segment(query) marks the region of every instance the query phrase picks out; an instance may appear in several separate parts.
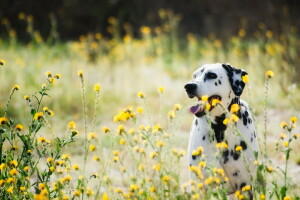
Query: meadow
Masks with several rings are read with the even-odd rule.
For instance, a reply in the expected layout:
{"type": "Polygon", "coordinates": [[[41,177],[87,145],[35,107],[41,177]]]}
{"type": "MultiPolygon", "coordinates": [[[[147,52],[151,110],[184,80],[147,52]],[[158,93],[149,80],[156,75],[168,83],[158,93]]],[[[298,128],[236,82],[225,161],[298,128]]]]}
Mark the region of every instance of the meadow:
{"type": "Polygon", "coordinates": [[[242,96],[250,105],[254,114],[258,132],[261,152],[257,158],[258,174],[253,180],[253,184],[245,187],[235,193],[236,199],[250,199],[249,190],[253,190],[254,199],[300,199],[300,187],[298,183],[300,176],[300,157],[298,153],[300,149],[298,121],[299,113],[299,51],[300,43],[299,34],[295,27],[287,27],[286,34],[279,35],[266,28],[261,22],[252,36],[245,26],[229,39],[221,39],[212,33],[204,38],[190,32],[184,38],[178,34],[179,16],[161,10],[162,25],[158,27],[140,27],[141,38],[134,38],[129,24],[120,25],[114,17],[109,18],[109,37],[105,37],[100,33],[88,33],[75,41],[59,42],[55,36],[55,30],[45,39],[34,28],[34,20],[31,15],[20,14],[18,18],[27,25],[26,33],[31,37],[31,42],[21,43],[7,19],[2,19],[1,26],[7,29],[7,37],[0,39],[0,114],[0,144],[1,148],[0,167],[0,196],[4,199],[149,199],[226,199],[226,177],[222,170],[206,165],[205,160],[197,167],[189,169],[186,154],[189,132],[193,117],[189,112],[189,106],[195,103],[195,99],[189,99],[185,93],[183,86],[189,81],[194,70],[206,63],[227,62],[238,68],[244,68],[249,73],[249,80],[242,96]],[[188,174],[190,170],[200,178],[190,182],[188,174]],[[203,171],[207,171],[212,175],[205,179],[201,176],[203,171]]]}

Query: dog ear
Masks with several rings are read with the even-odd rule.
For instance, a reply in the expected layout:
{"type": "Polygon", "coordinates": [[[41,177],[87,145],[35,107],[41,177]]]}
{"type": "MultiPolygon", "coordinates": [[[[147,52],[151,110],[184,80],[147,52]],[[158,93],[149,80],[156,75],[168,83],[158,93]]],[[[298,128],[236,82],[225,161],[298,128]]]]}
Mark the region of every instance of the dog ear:
{"type": "Polygon", "coordinates": [[[233,91],[236,96],[240,96],[242,93],[245,86],[245,84],[242,80],[242,78],[243,76],[248,74],[247,72],[241,69],[237,69],[228,64],[222,64],[222,66],[227,72],[228,77],[233,91]]]}

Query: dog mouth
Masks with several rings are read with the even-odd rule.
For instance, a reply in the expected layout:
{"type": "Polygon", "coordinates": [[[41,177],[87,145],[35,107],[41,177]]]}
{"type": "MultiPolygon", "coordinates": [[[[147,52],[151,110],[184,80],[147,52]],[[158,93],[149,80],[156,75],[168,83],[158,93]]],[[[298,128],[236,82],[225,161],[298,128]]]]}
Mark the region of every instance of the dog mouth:
{"type": "MultiPolygon", "coordinates": [[[[199,102],[195,105],[190,107],[190,112],[195,115],[195,116],[199,118],[204,116],[205,115],[206,115],[205,103],[200,99],[202,99],[201,97],[197,97],[199,102]]],[[[223,99],[218,95],[213,95],[209,97],[207,101],[209,102],[206,102],[210,104],[210,107],[208,111],[210,111],[216,106],[212,106],[212,103],[214,99],[217,99],[221,101],[223,99]]]]}

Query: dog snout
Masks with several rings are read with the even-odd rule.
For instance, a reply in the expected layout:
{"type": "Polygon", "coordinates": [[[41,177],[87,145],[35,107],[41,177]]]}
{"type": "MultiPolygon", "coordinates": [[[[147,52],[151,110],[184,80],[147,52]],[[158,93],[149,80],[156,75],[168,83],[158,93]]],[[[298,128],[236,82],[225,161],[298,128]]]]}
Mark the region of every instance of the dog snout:
{"type": "Polygon", "coordinates": [[[197,86],[195,83],[189,83],[184,86],[184,87],[186,91],[189,95],[195,95],[196,90],[197,86]]]}

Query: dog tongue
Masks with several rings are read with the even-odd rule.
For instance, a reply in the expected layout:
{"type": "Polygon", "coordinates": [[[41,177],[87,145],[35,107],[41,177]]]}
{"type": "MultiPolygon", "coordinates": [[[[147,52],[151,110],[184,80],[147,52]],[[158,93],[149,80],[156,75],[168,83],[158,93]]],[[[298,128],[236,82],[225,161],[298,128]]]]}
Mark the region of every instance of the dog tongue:
{"type": "Polygon", "coordinates": [[[199,113],[199,111],[201,108],[200,104],[196,104],[198,105],[192,106],[190,107],[190,111],[191,113],[196,114],[198,111],[199,113]]]}

